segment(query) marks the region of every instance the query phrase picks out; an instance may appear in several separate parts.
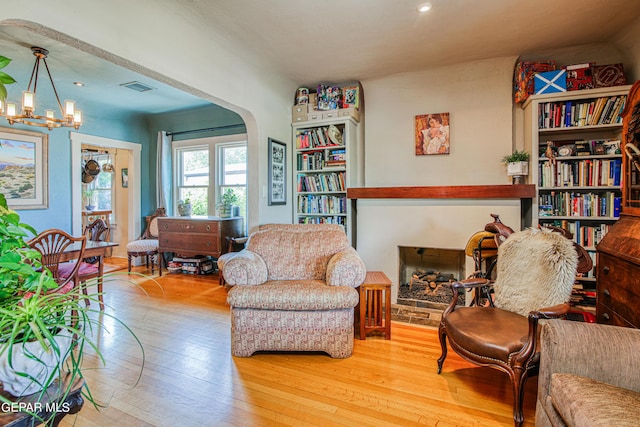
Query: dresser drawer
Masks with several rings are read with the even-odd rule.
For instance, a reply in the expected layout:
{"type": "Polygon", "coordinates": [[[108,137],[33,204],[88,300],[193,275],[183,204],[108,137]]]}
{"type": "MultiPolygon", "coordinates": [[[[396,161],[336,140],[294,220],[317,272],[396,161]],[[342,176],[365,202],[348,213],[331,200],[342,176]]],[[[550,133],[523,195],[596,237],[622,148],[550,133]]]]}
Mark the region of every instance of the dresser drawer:
{"type": "Polygon", "coordinates": [[[638,328],[640,325],[635,325],[630,323],[621,317],[617,314],[609,307],[603,304],[599,303],[597,305],[597,317],[596,319],[597,323],[606,324],[615,326],[628,327],[638,328]]]}
{"type": "Polygon", "coordinates": [[[163,251],[186,252],[206,254],[215,256],[219,256],[220,252],[220,240],[217,235],[200,233],[198,234],[186,234],[166,232],[160,234],[160,245],[163,251]]]}
{"type": "MultiPolygon", "coordinates": [[[[604,254],[599,255],[597,270],[597,285],[598,291],[597,300],[599,304],[611,310],[636,327],[640,327],[640,314],[637,304],[640,299],[640,277],[637,266],[623,260],[604,254]]],[[[598,321],[600,322],[601,313],[598,311],[598,321]]]]}
{"type": "Polygon", "coordinates": [[[171,218],[172,219],[166,219],[159,221],[159,228],[160,232],[176,232],[199,233],[211,233],[217,235],[219,232],[220,222],[216,221],[204,220],[175,219],[171,218]]]}

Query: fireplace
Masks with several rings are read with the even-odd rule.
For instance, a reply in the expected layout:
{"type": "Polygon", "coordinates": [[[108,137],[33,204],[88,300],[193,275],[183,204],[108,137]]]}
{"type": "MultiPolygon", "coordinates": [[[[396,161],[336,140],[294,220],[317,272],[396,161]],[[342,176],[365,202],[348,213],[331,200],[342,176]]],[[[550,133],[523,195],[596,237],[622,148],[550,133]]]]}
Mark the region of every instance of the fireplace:
{"type": "MultiPolygon", "coordinates": [[[[398,246],[399,258],[399,285],[397,303],[417,307],[440,309],[446,308],[452,299],[452,294],[449,283],[465,278],[465,253],[463,249],[451,249],[403,246],[398,246]]],[[[458,303],[464,305],[465,295],[460,293],[458,303]]]]}

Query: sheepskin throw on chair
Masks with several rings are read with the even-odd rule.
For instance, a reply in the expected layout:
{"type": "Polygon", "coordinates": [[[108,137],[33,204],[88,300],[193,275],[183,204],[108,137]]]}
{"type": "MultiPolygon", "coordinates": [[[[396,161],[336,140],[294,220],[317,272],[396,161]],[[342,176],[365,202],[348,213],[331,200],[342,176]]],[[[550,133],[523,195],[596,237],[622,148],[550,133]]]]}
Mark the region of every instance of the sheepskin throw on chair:
{"type": "Polygon", "coordinates": [[[497,278],[494,287],[496,307],[526,316],[531,311],[544,307],[548,307],[567,302],[567,297],[571,292],[575,280],[577,261],[577,254],[572,242],[560,234],[545,228],[541,229],[527,229],[513,234],[500,246],[497,267],[497,278]],[[552,287],[537,285],[553,281],[557,285],[552,287]],[[508,286],[500,286],[503,282],[508,286]]]}

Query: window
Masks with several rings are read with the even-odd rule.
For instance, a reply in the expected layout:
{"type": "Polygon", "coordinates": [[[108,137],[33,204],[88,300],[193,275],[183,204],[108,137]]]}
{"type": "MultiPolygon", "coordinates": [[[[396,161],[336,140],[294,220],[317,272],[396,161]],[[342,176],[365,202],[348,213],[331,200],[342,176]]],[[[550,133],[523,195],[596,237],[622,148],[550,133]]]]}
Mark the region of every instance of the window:
{"type": "Polygon", "coordinates": [[[247,149],[245,143],[231,143],[227,144],[222,144],[218,145],[218,161],[219,169],[218,188],[217,195],[223,194],[228,189],[232,189],[237,197],[240,210],[239,215],[246,218],[246,208],[247,158],[247,149]]]}
{"type": "Polygon", "coordinates": [[[223,136],[181,141],[174,141],[174,178],[175,182],[174,205],[174,212],[177,212],[177,205],[179,201],[188,199],[192,206],[192,215],[217,215],[216,202],[219,194],[228,188],[232,189],[238,198],[239,215],[246,218],[247,178],[247,152],[246,135],[223,136]]]}
{"type": "Polygon", "coordinates": [[[177,202],[189,200],[191,202],[193,215],[208,215],[209,187],[209,148],[205,146],[203,147],[197,147],[181,149],[176,151],[177,155],[177,202]]]}
{"type": "Polygon", "coordinates": [[[115,198],[113,188],[115,180],[113,171],[114,169],[111,155],[107,153],[92,154],[85,158],[85,160],[93,159],[99,164],[101,172],[95,178],[92,182],[83,186],[84,203],[83,207],[90,206],[99,211],[108,210],[112,211],[110,222],[115,224],[115,198]]]}

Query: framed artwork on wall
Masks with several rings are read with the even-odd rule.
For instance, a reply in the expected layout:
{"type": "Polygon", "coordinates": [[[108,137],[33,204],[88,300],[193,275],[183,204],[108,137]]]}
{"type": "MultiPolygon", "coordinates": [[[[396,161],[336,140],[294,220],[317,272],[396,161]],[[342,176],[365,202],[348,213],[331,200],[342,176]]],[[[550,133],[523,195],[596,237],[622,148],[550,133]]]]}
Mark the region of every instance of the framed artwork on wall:
{"type": "Polygon", "coordinates": [[[122,168],[121,171],[122,183],[122,187],[124,188],[128,188],[128,168],[122,168]]]}
{"type": "Polygon", "coordinates": [[[48,209],[48,135],[43,133],[6,128],[0,128],[0,189],[5,196],[9,207],[15,210],[26,209],[48,209]]]}
{"type": "Polygon", "coordinates": [[[269,137],[268,142],[269,158],[268,171],[269,169],[268,205],[282,205],[286,204],[286,145],[283,143],[269,137]]]}
{"type": "Polygon", "coordinates": [[[450,113],[440,113],[420,115],[415,116],[415,155],[437,155],[450,153],[450,113]]]}

